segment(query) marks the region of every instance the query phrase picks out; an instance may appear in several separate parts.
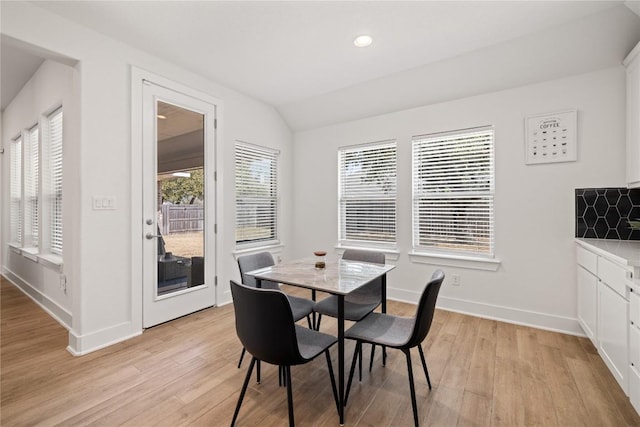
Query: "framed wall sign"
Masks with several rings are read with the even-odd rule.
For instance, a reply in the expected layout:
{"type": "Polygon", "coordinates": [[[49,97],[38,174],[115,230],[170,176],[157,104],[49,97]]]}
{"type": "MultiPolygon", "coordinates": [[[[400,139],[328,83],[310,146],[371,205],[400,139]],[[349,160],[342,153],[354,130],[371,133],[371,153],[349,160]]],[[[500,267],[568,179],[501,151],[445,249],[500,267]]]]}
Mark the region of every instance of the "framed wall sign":
{"type": "Polygon", "coordinates": [[[525,121],[525,164],[534,164],[577,161],[577,110],[569,110],[560,112],[531,116],[527,117],[525,121]]]}

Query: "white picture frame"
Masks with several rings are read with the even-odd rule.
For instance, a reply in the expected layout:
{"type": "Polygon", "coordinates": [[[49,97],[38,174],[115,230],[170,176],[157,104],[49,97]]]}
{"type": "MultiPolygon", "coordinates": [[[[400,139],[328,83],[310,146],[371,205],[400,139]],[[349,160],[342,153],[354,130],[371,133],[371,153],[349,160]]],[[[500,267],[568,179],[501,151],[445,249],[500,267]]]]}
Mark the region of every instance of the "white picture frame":
{"type": "Polygon", "coordinates": [[[535,164],[569,162],[577,161],[577,110],[567,110],[558,112],[530,116],[525,119],[525,164],[531,165],[535,164]]]}

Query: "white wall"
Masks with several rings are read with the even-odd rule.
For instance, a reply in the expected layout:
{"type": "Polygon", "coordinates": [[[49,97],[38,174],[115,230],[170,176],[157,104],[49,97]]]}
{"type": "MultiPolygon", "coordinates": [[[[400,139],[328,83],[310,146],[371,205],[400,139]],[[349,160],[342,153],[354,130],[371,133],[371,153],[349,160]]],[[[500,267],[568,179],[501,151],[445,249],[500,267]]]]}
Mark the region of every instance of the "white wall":
{"type": "MultiPolygon", "coordinates": [[[[10,238],[8,197],[10,193],[10,141],[20,134],[22,130],[29,128],[40,121],[45,115],[61,105],[65,106],[73,103],[73,83],[74,73],[73,68],[47,59],[2,113],[2,139],[6,154],[3,158],[3,181],[2,194],[4,194],[2,216],[8,220],[3,223],[3,248],[7,248],[6,241],[10,238]]],[[[2,258],[5,273],[27,293],[39,302],[67,328],[71,328],[71,292],[65,292],[60,286],[60,272],[57,266],[43,264],[34,256],[25,257],[13,249],[6,249],[3,253],[7,258],[2,258]]],[[[70,149],[71,145],[67,143],[66,150],[70,149]]]]}
{"type": "Polygon", "coordinates": [[[299,133],[294,135],[294,256],[306,256],[320,248],[331,249],[337,244],[337,147],[395,138],[398,145],[398,244],[400,256],[388,278],[389,297],[415,302],[430,274],[438,266],[413,263],[407,254],[412,250],[411,211],[411,136],[486,125],[495,126],[496,186],[495,199],[496,257],[502,261],[498,271],[493,272],[454,267],[444,267],[446,275],[460,274],[461,286],[453,287],[447,279],[439,297],[439,306],[485,316],[575,333],[582,333],[576,321],[576,302],[574,232],[574,188],[586,187],[624,186],[624,127],[625,86],[623,67],[617,67],[584,75],[417,108],[299,133]],[[528,166],[524,164],[524,117],[568,109],[578,109],[578,162],[528,166]]]}
{"type": "Polygon", "coordinates": [[[70,350],[75,353],[84,353],[139,333],[143,308],[135,302],[142,285],[132,266],[140,262],[132,247],[132,223],[142,220],[142,213],[132,211],[132,179],[138,179],[141,165],[131,164],[131,145],[142,143],[131,138],[131,65],[141,68],[213,96],[223,101],[222,118],[223,133],[218,146],[218,193],[224,202],[218,209],[217,267],[219,303],[229,302],[228,281],[240,278],[235,261],[233,151],[235,139],[279,149],[282,153],[281,198],[283,203],[281,237],[285,244],[290,240],[291,210],[291,133],[274,108],[140,51],[110,39],[27,3],[19,2],[3,2],[1,33],[22,42],[77,60],[75,85],[79,122],[75,126],[78,142],[69,153],[65,152],[64,210],[65,222],[64,263],[72,298],[71,309],[73,319],[70,334],[70,350]],[[92,211],[91,200],[93,195],[115,196],[117,209],[113,211],[92,211]],[[67,178],[67,171],[75,171],[75,175],[67,178]]]}

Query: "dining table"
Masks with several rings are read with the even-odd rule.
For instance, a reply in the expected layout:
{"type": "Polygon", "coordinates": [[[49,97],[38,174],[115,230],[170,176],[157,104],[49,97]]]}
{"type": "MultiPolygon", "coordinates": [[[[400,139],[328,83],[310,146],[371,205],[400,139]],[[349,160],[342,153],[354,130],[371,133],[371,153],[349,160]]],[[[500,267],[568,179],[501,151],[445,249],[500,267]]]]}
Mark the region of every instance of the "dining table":
{"type": "Polygon", "coordinates": [[[327,257],[324,268],[316,268],[316,258],[307,258],[281,262],[275,265],[251,271],[245,274],[252,276],[256,279],[256,286],[260,287],[263,280],[310,289],[314,300],[317,291],[337,296],[338,305],[337,332],[338,346],[338,408],[340,424],[344,425],[345,367],[345,341],[344,337],[345,329],[344,306],[345,296],[378,278],[382,280],[381,293],[381,311],[386,313],[386,274],[396,267],[394,265],[369,263],[338,258],[327,257]]]}

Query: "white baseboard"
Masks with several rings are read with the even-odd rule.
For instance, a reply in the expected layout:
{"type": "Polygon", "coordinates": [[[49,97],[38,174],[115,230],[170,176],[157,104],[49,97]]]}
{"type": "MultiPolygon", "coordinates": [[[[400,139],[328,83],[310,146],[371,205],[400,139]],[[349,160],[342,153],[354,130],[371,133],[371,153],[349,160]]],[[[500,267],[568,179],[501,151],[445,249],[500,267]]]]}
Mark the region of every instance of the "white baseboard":
{"type": "Polygon", "coordinates": [[[72,354],[76,356],[84,355],[97,350],[110,346],[119,342],[124,341],[142,334],[142,330],[138,330],[132,331],[132,322],[124,322],[117,325],[83,335],[79,335],[71,329],[69,332],[69,343],[67,350],[72,354]]]}
{"type": "Polygon", "coordinates": [[[67,330],[71,330],[72,320],[72,314],[39,290],[34,287],[19,276],[11,271],[5,268],[4,273],[5,277],[14,285],[32,300],[67,330]]]}
{"type": "MultiPolygon", "coordinates": [[[[526,310],[521,310],[508,307],[489,304],[454,298],[439,296],[435,307],[448,311],[509,323],[578,336],[585,336],[585,335],[577,319],[526,310]]],[[[389,299],[416,304],[420,295],[417,293],[399,289],[395,289],[389,288],[387,294],[389,299]]]]}

